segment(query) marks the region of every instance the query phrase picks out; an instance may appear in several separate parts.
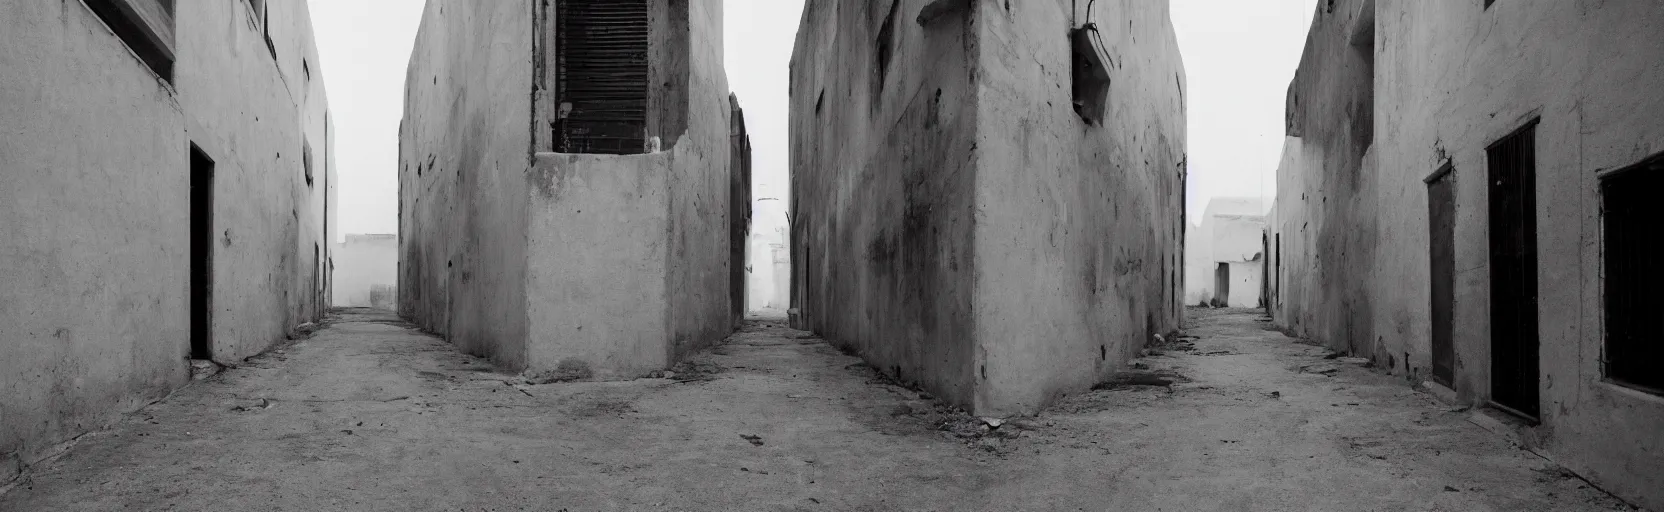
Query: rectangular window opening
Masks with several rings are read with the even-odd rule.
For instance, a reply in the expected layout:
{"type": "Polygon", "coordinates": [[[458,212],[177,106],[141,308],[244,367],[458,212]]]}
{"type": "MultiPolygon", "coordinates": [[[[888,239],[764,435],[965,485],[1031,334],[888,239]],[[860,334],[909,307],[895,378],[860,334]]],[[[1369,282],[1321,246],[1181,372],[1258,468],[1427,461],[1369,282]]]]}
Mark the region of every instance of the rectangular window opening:
{"type": "Polygon", "coordinates": [[[86,0],[86,5],[154,72],[164,80],[172,83],[175,57],[175,41],[174,0],[86,0]]]}
{"type": "Polygon", "coordinates": [[[1664,258],[1659,257],[1653,243],[1658,228],[1651,222],[1657,214],[1650,206],[1664,186],[1664,154],[1658,154],[1639,164],[1603,177],[1600,182],[1602,213],[1602,243],[1605,328],[1604,376],[1612,382],[1655,394],[1664,394],[1664,317],[1651,310],[1651,300],[1664,284],[1664,258]]]}
{"type": "Polygon", "coordinates": [[[558,25],[556,35],[557,96],[560,102],[554,134],[556,151],[564,153],[639,154],[646,152],[649,60],[649,3],[645,0],[558,0],[556,18],[558,25]]]}

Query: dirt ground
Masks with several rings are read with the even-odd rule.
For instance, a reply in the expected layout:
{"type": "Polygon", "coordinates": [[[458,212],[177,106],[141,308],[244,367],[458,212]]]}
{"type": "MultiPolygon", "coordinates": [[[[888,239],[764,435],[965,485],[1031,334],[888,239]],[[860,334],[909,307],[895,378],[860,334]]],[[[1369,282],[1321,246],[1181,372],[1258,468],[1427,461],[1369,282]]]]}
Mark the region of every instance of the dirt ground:
{"type": "Polygon", "coordinates": [[[1149,370],[1139,379],[1072,397],[1036,418],[1012,419],[992,428],[891,384],[854,358],[776,321],[757,321],[667,377],[619,382],[526,383],[378,311],[344,310],[316,335],[194,384],[100,432],[88,435],[64,455],[35,467],[0,498],[0,510],[723,510],[838,511],[940,510],[1397,511],[1629,510],[1626,506],[1551,464],[1466,421],[1470,413],[1445,406],[1396,380],[1272,331],[1257,311],[1191,309],[1186,338],[1133,363],[1149,370]]]}

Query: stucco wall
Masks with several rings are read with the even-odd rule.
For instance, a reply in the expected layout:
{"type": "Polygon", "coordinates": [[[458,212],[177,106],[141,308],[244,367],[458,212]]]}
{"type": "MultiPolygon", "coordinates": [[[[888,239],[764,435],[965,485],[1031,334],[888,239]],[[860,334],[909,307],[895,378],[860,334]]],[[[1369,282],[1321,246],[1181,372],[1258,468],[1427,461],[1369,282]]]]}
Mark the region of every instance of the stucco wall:
{"type": "Polygon", "coordinates": [[[968,2],[921,27],[915,20],[928,1],[902,0],[895,8],[893,56],[887,70],[879,71],[876,41],[892,3],[810,3],[806,7],[792,63],[793,275],[800,322],[903,381],[917,382],[941,397],[988,414],[1031,412],[1060,394],[1084,388],[1109,373],[1153,336],[1178,327],[1183,142],[1182,67],[1164,2],[1098,2],[1092,15],[1117,61],[1105,124],[1090,127],[1071,109],[1069,2],[968,2]]]}
{"type": "Polygon", "coordinates": [[[970,406],[975,384],[971,305],[973,272],[972,237],[975,159],[974,25],[963,11],[924,28],[912,21],[925,1],[902,0],[894,19],[893,57],[880,82],[875,43],[891,2],[806,2],[791,63],[790,109],[793,306],[800,309],[800,325],[865,358],[876,367],[900,380],[916,382],[949,401],[970,406]]]}
{"type": "Polygon", "coordinates": [[[1486,147],[1536,117],[1537,239],[1542,424],[1529,430],[1526,442],[1607,489],[1651,508],[1664,508],[1664,439],[1656,435],[1664,420],[1664,399],[1602,382],[1601,224],[1597,172],[1623,167],[1664,150],[1664,100],[1651,93],[1664,84],[1664,41],[1655,36],[1664,25],[1664,6],[1649,2],[1551,1],[1498,2],[1487,9],[1480,3],[1378,1],[1375,7],[1374,145],[1348,137],[1340,105],[1367,100],[1367,88],[1349,88],[1323,78],[1349,73],[1344,18],[1319,11],[1292,94],[1304,97],[1291,114],[1314,122],[1286,144],[1274,228],[1285,241],[1281,320],[1335,347],[1351,347],[1412,380],[1424,379],[1430,365],[1430,299],[1426,184],[1422,180],[1448,162],[1455,172],[1455,391],[1466,402],[1490,397],[1490,283],[1486,147]],[[1346,155],[1360,155],[1357,180],[1336,171],[1346,155]]]}
{"type": "Polygon", "coordinates": [[[425,329],[441,334],[466,353],[484,356],[513,369],[525,366],[527,260],[529,195],[527,178],[532,150],[533,15],[531,2],[448,0],[427,1],[406,77],[406,108],[400,132],[400,263],[398,288],[400,314],[425,329]]]}
{"type": "Polygon", "coordinates": [[[216,162],[213,354],[219,361],[232,362],[266,349],[297,324],[317,319],[327,304],[314,282],[313,243],[325,258],[326,168],[318,165],[313,186],[305,184],[300,160],[302,139],[312,140],[315,164],[327,161],[327,109],[304,1],[275,1],[270,5],[270,31],[278,56],[275,62],[242,3],[187,3],[177,9],[175,70],[172,84],[162,81],[81,2],[0,2],[0,125],[8,128],[0,143],[0,254],[7,263],[0,279],[0,401],[0,472],[51,454],[60,443],[161,396],[187,381],[189,372],[190,143],[199,145],[216,162]],[[309,58],[313,79],[308,83],[299,68],[309,58]]]}
{"type": "Polygon", "coordinates": [[[1273,233],[1283,233],[1285,267],[1280,309],[1274,314],[1281,324],[1336,349],[1367,357],[1378,353],[1384,363],[1395,351],[1376,347],[1370,276],[1378,234],[1372,156],[1366,154],[1373,128],[1372,77],[1369,64],[1373,51],[1367,43],[1358,47],[1351,42],[1358,30],[1373,31],[1373,1],[1319,3],[1300,63],[1287,94],[1288,135],[1277,179],[1278,217],[1271,220],[1273,233]]]}
{"type": "Polygon", "coordinates": [[[668,273],[667,265],[670,192],[671,155],[663,152],[643,155],[597,155],[539,154],[534,174],[541,186],[531,188],[530,263],[527,275],[530,367],[555,369],[564,359],[582,363],[602,377],[633,377],[668,364],[668,273]]]}
{"type": "MultiPolygon", "coordinates": [[[[339,307],[396,307],[396,304],[379,304],[374,302],[372,294],[385,290],[393,290],[396,284],[398,261],[398,235],[384,234],[362,235],[347,235],[345,242],[336,245],[332,255],[335,266],[333,276],[332,305],[339,307]]],[[[392,296],[386,299],[395,300],[392,296]]]]}
{"type": "Polygon", "coordinates": [[[730,101],[722,61],[720,5],[707,2],[652,2],[650,12],[648,132],[659,139],[658,150],[642,155],[571,155],[555,153],[550,128],[557,117],[555,36],[557,11],[550,3],[429,0],[407,74],[407,107],[401,131],[401,226],[400,313],[445,336],[464,351],[486,356],[511,369],[548,370],[569,360],[589,367],[596,378],[629,378],[666,365],[684,353],[717,342],[733,331],[731,253],[730,101]]]}
{"type": "Polygon", "coordinates": [[[1134,0],[1077,2],[1057,1],[977,2],[980,58],[976,146],[979,153],[976,193],[976,292],[974,305],[980,372],[988,383],[978,390],[977,409],[1004,412],[1033,411],[1060,394],[1080,390],[1118,369],[1156,335],[1178,329],[1182,230],[1182,163],[1185,159],[1184,71],[1165,2],[1134,0]],[[1114,63],[1104,123],[1088,126],[1071,108],[1070,47],[1066,34],[1073,20],[1095,23],[1114,63]]]}
{"type": "Polygon", "coordinates": [[[681,49],[686,56],[685,69],[672,69],[666,83],[676,84],[668,88],[686,95],[659,94],[675,100],[667,108],[684,111],[685,128],[671,127],[668,133],[682,132],[669,149],[669,203],[666,263],[670,345],[667,357],[673,359],[720,341],[737,327],[731,311],[731,285],[730,264],[743,265],[742,261],[730,261],[731,169],[731,105],[723,53],[723,16],[720,2],[673,0],[671,13],[687,10],[686,33],[675,30],[666,31],[671,38],[686,37],[681,49]]]}

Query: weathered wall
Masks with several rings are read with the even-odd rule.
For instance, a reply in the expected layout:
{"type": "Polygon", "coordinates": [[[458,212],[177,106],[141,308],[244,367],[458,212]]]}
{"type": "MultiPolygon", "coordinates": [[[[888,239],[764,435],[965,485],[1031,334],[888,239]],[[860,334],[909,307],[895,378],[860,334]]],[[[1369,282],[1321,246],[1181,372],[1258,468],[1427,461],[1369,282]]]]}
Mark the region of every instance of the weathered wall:
{"type": "Polygon", "coordinates": [[[1271,220],[1271,233],[1283,235],[1285,265],[1280,306],[1274,315],[1282,325],[1336,349],[1367,357],[1378,354],[1384,363],[1394,351],[1376,348],[1370,274],[1376,254],[1370,250],[1377,242],[1377,204],[1371,188],[1375,177],[1372,155],[1366,155],[1373,134],[1373,37],[1355,46],[1354,36],[1374,32],[1373,1],[1319,3],[1299,66],[1287,93],[1287,138],[1277,181],[1278,217],[1271,220]]]}
{"type": "Polygon", "coordinates": [[[629,378],[666,365],[681,355],[716,342],[733,331],[731,253],[730,101],[721,59],[721,5],[705,2],[664,1],[651,3],[647,131],[660,142],[656,150],[642,155],[572,155],[553,153],[551,126],[557,117],[555,8],[550,3],[429,0],[407,75],[407,109],[401,132],[401,314],[446,337],[462,349],[515,369],[548,370],[566,363],[588,366],[597,378],[629,378]]]}
{"type": "Polygon", "coordinates": [[[686,57],[685,70],[671,67],[668,90],[681,92],[686,96],[660,91],[658,96],[672,99],[669,108],[685,112],[686,124],[670,153],[667,265],[667,290],[670,344],[668,358],[673,359],[722,340],[737,327],[731,314],[729,265],[743,265],[742,261],[730,261],[730,156],[731,106],[723,57],[723,18],[721,2],[672,0],[670,13],[686,12],[686,24],[673,20],[670,26],[686,26],[685,34],[678,30],[665,31],[674,48],[677,38],[685,38],[679,49],[686,57]]]}
{"type": "Polygon", "coordinates": [[[670,153],[661,152],[642,155],[591,155],[539,153],[533,173],[535,183],[530,192],[529,267],[526,280],[529,329],[528,366],[541,369],[555,368],[567,360],[590,368],[603,378],[630,378],[670,363],[667,291],[667,265],[671,161],[670,153]]]}
{"type": "Polygon", "coordinates": [[[327,110],[304,1],[275,1],[270,5],[270,33],[279,58],[274,60],[242,2],[180,4],[176,21],[176,62],[172,84],[161,80],[81,2],[0,2],[0,125],[10,129],[0,143],[0,254],[8,263],[0,277],[0,390],[0,479],[16,467],[52,453],[56,445],[161,396],[189,379],[190,143],[196,143],[216,161],[215,213],[214,358],[228,363],[264,350],[299,323],[315,320],[325,307],[311,247],[323,243],[327,205],[321,164],[313,186],[305,184],[301,163],[301,140],[312,140],[315,164],[327,161],[327,110]],[[312,81],[300,71],[302,59],[311,61],[312,81]]]}
{"type": "Polygon", "coordinates": [[[976,409],[994,412],[1031,412],[1062,393],[1080,390],[1115,371],[1156,335],[1178,330],[1182,231],[1182,166],[1185,159],[1184,70],[1165,2],[1138,0],[1081,2],[1032,0],[1021,2],[974,2],[978,16],[978,85],[975,265],[975,315],[979,386],[976,409]],[[1104,123],[1090,126],[1071,109],[1070,43],[1065,36],[1074,23],[1095,23],[1114,63],[1104,123]]]}
{"type": "Polygon", "coordinates": [[[428,0],[406,76],[406,107],[400,133],[400,249],[398,290],[400,314],[425,329],[443,335],[464,352],[487,357],[512,369],[526,366],[525,340],[528,327],[526,300],[529,196],[527,178],[532,152],[533,3],[508,1],[428,0]]]}
{"type": "Polygon", "coordinates": [[[179,61],[174,74],[188,138],[214,160],[215,228],[213,310],[214,359],[234,362],[262,351],[295,325],[319,319],[329,306],[323,282],[327,249],[325,209],[328,153],[327,102],[305,1],[268,1],[263,35],[253,12],[244,2],[209,2],[177,10],[179,61]],[[305,148],[310,148],[314,176],[309,183],[304,170],[305,148]]]}
{"type": "Polygon", "coordinates": [[[1458,395],[1470,398],[1489,396],[1489,263],[1485,147],[1540,115],[1536,138],[1539,319],[1543,425],[1534,431],[1550,456],[1612,491],[1655,509],[1664,509],[1664,399],[1602,382],[1601,222],[1597,172],[1631,165],[1664,149],[1664,73],[1664,5],[1654,2],[1547,1],[1498,2],[1487,10],[1478,5],[1382,2],[1377,17],[1383,39],[1377,83],[1379,176],[1376,195],[1380,208],[1380,254],[1373,283],[1416,283],[1377,302],[1375,334],[1409,354],[1412,375],[1428,365],[1427,215],[1424,179],[1448,159],[1456,173],[1455,315],[1458,395]]]}
{"type": "Polygon", "coordinates": [[[752,221],[751,200],[751,144],[745,121],[743,110],[736,95],[730,94],[730,134],[728,212],[730,254],[728,258],[729,294],[730,313],[734,326],[738,326],[744,319],[746,311],[747,283],[747,245],[752,221]]]}
{"type": "Polygon", "coordinates": [[[896,0],[891,61],[880,70],[875,43],[892,2],[810,1],[805,6],[791,63],[790,107],[793,307],[800,309],[799,324],[862,356],[889,375],[918,384],[953,403],[972,406],[976,383],[971,309],[973,284],[972,232],[976,152],[975,24],[963,9],[924,28],[913,21],[925,1],[896,0]]]}
{"type": "Polygon", "coordinates": [[[1664,508],[1664,439],[1656,435],[1664,420],[1664,399],[1602,381],[1601,224],[1597,172],[1626,166],[1664,150],[1664,100],[1651,93],[1664,84],[1664,41],[1655,36],[1664,25],[1664,6],[1649,2],[1549,1],[1478,3],[1376,1],[1375,10],[1374,144],[1351,139],[1338,104],[1368,100],[1369,85],[1355,88],[1318,79],[1348,70],[1351,37],[1320,9],[1291,98],[1291,115],[1311,121],[1286,145],[1275,227],[1284,237],[1283,315],[1293,326],[1336,347],[1349,347],[1418,382],[1430,368],[1430,306],[1426,178],[1448,162],[1455,172],[1455,286],[1456,393],[1466,402],[1490,397],[1490,283],[1486,147],[1532,119],[1541,118],[1536,130],[1538,276],[1542,424],[1529,430],[1527,442],[1605,488],[1650,508],[1664,508]],[[1357,179],[1335,171],[1338,155],[1360,155],[1357,179]]]}
{"type": "Polygon", "coordinates": [[[1118,367],[1153,335],[1178,328],[1183,143],[1182,68],[1164,2],[1098,2],[1092,15],[1117,60],[1106,123],[1089,127],[1071,108],[1069,2],[962,2],[922,26],[916,20],[929,1],[807,4],[792,63],[793,273],[799,321],[901,380],[916,382],[952,402],[990,414],[1033,411],[1063,393],[1085,388],[1118,367]],[[887,18],[893,17],[892,40],[879,39],[887,18]],[[879,66],[885,44],[890,45],[888,66],[879,66]]]}
{"type": "Polygon", "coordinates": [[[372,295],[395,289],[398,263],[398,235],[386,234],[353,234],[346,236],[345,242],[336,244],[332,254],[335,266],[333,276],[332,305],[340,307],[396,307],[396,303],[389,304],[377,301],[396,300],[391,297],[384,299],[372,295]]]}

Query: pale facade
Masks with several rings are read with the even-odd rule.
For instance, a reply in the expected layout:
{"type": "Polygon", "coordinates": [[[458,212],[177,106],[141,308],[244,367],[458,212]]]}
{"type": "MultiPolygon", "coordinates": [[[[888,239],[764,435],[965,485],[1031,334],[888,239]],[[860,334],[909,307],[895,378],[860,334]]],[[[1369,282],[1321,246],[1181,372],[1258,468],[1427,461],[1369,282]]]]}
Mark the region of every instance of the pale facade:
{"type": "Polygon", "coordinates": [[[745,200],[733,201],[744,165],[734,165],[736,149],[744,139],[722,65],[722,14],[720,2],[585,0],[428,0],[406,76],[406,107],[400,134],[400,249],[398,285],[399,314],[465,350],[513,369],[589,368],[595,378],[632,378],[669,365],[683,355],[721,340],[735,329],[743,293],[743,268],[733,255],[742,249],[745,200]],[[582,37],[602,30],[618,37],[582,37]]]}
{"type": "Polygon", "coordinates": [[[1199,226],[1193,225],[1186,233],[1185,304],[1244,308],[1261,307],[1265,264],[1264,238],[1266,231],[1264,199],[1256,198],[1214,198],[1206,206],[1199,226]]]}
{"type": "Polygon", "coordinates": [[[1536,0],[1451,2],[1377,1],[1324,3],[1318,7],[1299,70],[1289,89],[1287,134],[1270,234],[1273,274],[1272,313],[1282,327],[1362,357],[1411,383],[1452,390],[1456,399],[1512,421],[1526,446],[1624,498],[1650,508],[1664,508],[1664,393],[1658,313],[1643,306],[1662,283],[1649,219],[1660,188],[1664,144],[1664,79],[1664,3],[1536,0]]]}
{"type": "Polygon", "coordinates": [[[916,384],[955,405],[989,415],[1033,412],[1067,393],[1083,390],[1118,370],[1155,336],[1179,329],[1185,144],[1183,67],[1165,1],[1134,0],[989,2],[961,0],[808,1],[791,63],[792,288],[795,323],[856,354],[897,380],[916,384]]]}
{"type": "Polygon", "coordinates": [[[234,363],[264,350],[327,311],[334,166],[331,122],[305,0],[178,2],[171,0],[0,1],[0,124],[9,130],[0,142],[0,251],[7,263],[0,278],[0,402],[0,485],[10,470],[51,455],[61,443],[164,396],[190,379],[192,358],[234,363]]]}
{"type": "Polygon", "coordinates": [[[398,236],[393,234],[348,234],[343,242],[336,244],[332,256],[335,265],[332,290],[332,305],[338,307],[368,307],[391,310],[396,308],[396,281],[398,261],[398,236]]]}

